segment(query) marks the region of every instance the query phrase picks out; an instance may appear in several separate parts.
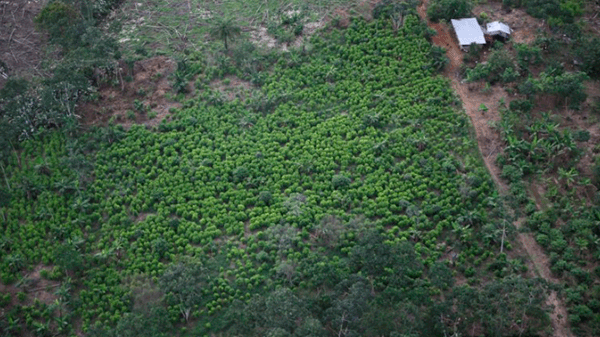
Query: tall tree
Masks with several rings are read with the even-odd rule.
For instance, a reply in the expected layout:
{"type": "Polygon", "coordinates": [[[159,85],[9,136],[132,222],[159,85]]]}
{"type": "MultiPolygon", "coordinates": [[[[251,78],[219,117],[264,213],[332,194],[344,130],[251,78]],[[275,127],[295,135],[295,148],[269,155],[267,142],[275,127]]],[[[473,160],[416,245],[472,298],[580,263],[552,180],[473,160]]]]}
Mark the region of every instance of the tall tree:
{"type": "Polygon", "coordinates": [[[212,26],[210,30],[210,35],[215,38],[222,39],[224,43],[225,50],[228,51],[228,42],[234,39],[241,34],[241,30],[239,26],[236,25],[234,18],[224,18],[220,17],[215,19],[212,26]]]}
{"type": "Polygon", "coordinates": [[[199,304],[202,299],[202,291],[204,286],[206,286],[209,276],[205,267],[199,263],[191,261],[185,261],[169,266],[163,275],[159,280],[159,285],[161,289],[167,296],[171,296],[171,302],[178,306],[183,317],[188,321],[192,309],[194,305],[199,304]]]}

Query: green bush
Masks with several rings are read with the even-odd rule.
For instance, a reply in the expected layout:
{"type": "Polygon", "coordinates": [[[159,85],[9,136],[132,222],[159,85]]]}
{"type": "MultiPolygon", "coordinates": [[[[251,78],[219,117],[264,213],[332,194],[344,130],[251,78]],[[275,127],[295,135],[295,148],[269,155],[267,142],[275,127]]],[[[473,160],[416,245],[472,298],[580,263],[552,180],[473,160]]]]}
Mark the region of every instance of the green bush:
{"type": "Polygon", "coordinates": [[[67,50],[76,46],[79,42],[79,36],[83,21],[77,9],[72,5],[59,1],[54,1],[47,4],[36,17],[34,20],[37,28],[47,33],[49,37],[50,42],[60,45],[67,50]]]}
{"type": "Polygon", "coordinates": [[[536,241],[543,247],[548,247],[550,243],[550,239],[547,235],[543,234],[538,234],[536,237],[536,241]]]}
{"type": "Polygon", "coordinates": [[[511,165],[505,165],[503,168],[502,172],[501,177],[507,180],[511,183],[515,183],[521,180],[523,176],[523,172],[518,167],[511,165]]]}
{"type": "Polygon", "coordinates": [[[469,47],[469,48],[466,54],[464,55],[463,60],[466,63],[475,62],[479,60],[481,56],[482,46],[475,43],[472,43],[469,47]]]}
{"type": "Polygon", "coordinates": [[[272,203],[273,199],[272,193],[268,191],[261,191],[258,197],[258,200],[262,202],[266,205],[270,205],[272,203]]]}
{"type": "Polygon", "coordinates": [[[496,50],[491,53],[488,59],[487,63],[480,63],[474,68],[467,71],[467,80],[474,81],[484,79],[491,83],[499,81],[515,81],[518,77],[518,70],[513,58],[506,50],[502,49],[503,50],[496,50]]]}
{"type": "Polygon", "coordinates": [[[336,189],[340,189],[345,188],[349,186],[351,182],[350,178],[344,175],[334,175],[332,179],[332,184],[335,190],[336,189]]]}
{"type": "Polygon", "coordinates": [[[532,110],[534,105],[532,101],[530,100],[520,99],[522,100],[515,100],[510,102],[509,106],[510,110],[515,111],[523,112],[524,113],[528,113],[532,110]]]}
{"type": "Polygon", "coordinates": [[[596,186],[600,188],[600,156],[596,156],[594,160],[594,162],[592,166],[592,181],[596,186]]]}
{"type": "Polygon", "coordinates": [[[581,142],[585,142],[589,141],[591,136],[590,135],[589,131],[585,130],[578,130],[575,134],[574,136],[575,140],[581,142]]]}
{"type": "Polygon", "coordinates": [[[435,0],[430,2],[427,14],[430,20],[434,22],[437,22],[443,19],[449,22],[452,19],[456,19],[468,17],[472,16],[473,3],[468,0],[435,0]]]}
{"type": "Polygon", "coordinates": [[[241,182],[245,180],[249,175],[249,173],[248,169],[242,166],[241,167],[237,167],[233,172],[233,176],[234,182],[241,182]]]}
{"type": "Polygon", "coordinates": [[[596,79],[600,79],[600,37],[595,37],[588,40],[584,40],[577,49],[576,54],[582,60],[581,69],[584,71],[592,78],[596,79]]]}
{"type": "Polygon", "coordinates": [[[567,104],[572,109],[579,109],[581,103],[582,103],[586,100],[587,96],[585,92],[585,87],[583,83],[589,77],[584,73],[580,72],[556,74],[546,71],[540,75],[539,79],[533,82],[538,87],[540,92],[555,95],[563,102],[567,104]]]}
{"type": "Polygon", "coordinates": [[[4,295],[0,295],[0,307],[5,307],[9,304],[11,303],[11,295],[8,293],[4,295]]]}

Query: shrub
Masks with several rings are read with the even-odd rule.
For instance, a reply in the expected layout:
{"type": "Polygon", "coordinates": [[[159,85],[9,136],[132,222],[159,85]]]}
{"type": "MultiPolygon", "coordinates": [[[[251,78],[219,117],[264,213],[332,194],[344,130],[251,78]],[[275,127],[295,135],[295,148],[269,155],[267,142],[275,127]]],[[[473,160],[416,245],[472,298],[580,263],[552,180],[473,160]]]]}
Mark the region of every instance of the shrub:
{"type": "Polygon", "coordinates": [[[481,55],[482,46],[475,43],[472,43],[469,47],[468,52],[464,55],[463,60],[465,63],[474,62],[479,60],[481,55]]]}
{"type": "Polygon", "coordinates": [[[575,134],[575,140],[581,142],[585,142],[589,141],[590,137],[590,135],[589,131],[585,130],[578,130],[575,134]]]}
{"type": "Polygon", "coordinates": [[[533,103],[529,100],[522,99],[520,100],[515,100],[510,102],[509,107],[510,109],[514,111],[518,111],[526,113],[530,112],[533,108],[533,103]]]}
{"type": "Polygon", "coordinates": [[[587,97],[583,81],[589,78],[585,73],[580,72],[570,73],[564,73],[556,75],[547,71],[540,75],[539,80],[534,80],[533,82],[536,87],[543,93],[555,95],[562,101],[568,104],[570,109],[579,109],[581,103],[583,103],[587,97]]]}
{"type": "Polygon", "coordinates": [[[345,188],[349,186],[352,180],[348,177],[343,175],[334,175],[332,179],[332,184],[335,190],[336,189],[340,189],[345,188]]]}
{"type": "Polygon", "coordinates": [[[506,79],[507,80],[514,80],[518,75],[518,71],[511,55],[506,50],[502,49],[500,50],[496,50],[491,53],[488,59],[487,63],[480,63],[474,68],[467,71],[467,79],[470,81],[474,81],[484,79],[492,83],[506,79]]]}
{"type": "Polygon", "coordinates": [[[9,304],[11,303],[11,295],[8,293],[4,295],[0,295],[0,307],[5,307],[9,304]]]}
{"type": "Polygon", "coordinates": [[[550,243],[550,239],[547,235],[543,234],[538,234],[536,237],[536,241],[543,247],[548,247],[548,246],[550,243]]]}
{"type": "Polygon", "coordinates": [[[512,183],[517,182],[521,180],[523,176],[523,172],[517,167],[512,165],[505,165],[503,168],[502,172],[501,177],[508,180],[508,181],[512,183]]]}
{"type": "Polygon", "coordinates": [[[563,238],[559,238],[554,240],[550,243],[550,247],[551,251],[556,252],[562,252],[568,245],[567,240],[566,242],[563,238]]]}
{"type": "Polygon", "coordinates": [[[468,0],[434,0],[429,6],[427,13],[428,16],[431,21],[436,22],[440,21],[442,19],[448,21],[452,19],[468,17],[471,16],[471,12],[473,8],[473,3],[468,0]]]}
{"type": "Polygon", "coordinates": [[[500,78],[503,83],[508,83],[516,81],[519,77],[520,76],[519,74],[513,67],[509,67],[503,72],[500,78]]]}
{"type": "Polygon", "coordinates": [[[273,199],[272,193],[268,191],[263,191],[259,193],[258,200],[262,202],[266,205],[270,205],[273,199]]]}
{"type": "Polygon", "coordinates": [[[249,172],[246,168],[242,166],[243,167],[239,167],[234,170],[233,173],[234,182],[241,182],[249,176],[249,172]]]}
{"type": "Polygon", "coordinates": [[[58,44],[67,50],[75,46],[79,43],[79,23],[81,22],[80,15],[74,7],[61,1],[54,1],[45,6],[35,18],[35,23],[37,28],[47,33],[49,38],[50,42],[58,44]]]}
{"type": "Polygon", "coordinates": [[[594,184],[598,187],[600,187],[600,156],[596,156],[594,162],[594,163],[592,166],[592,180],[594,184]]]}
{"type": "Polygon", "coordinates": [[[573,307],[571,311],[582,320],[586,320],[591,319],[594,315],[591,309],[585,305],[578,305],[574,307],[573,307]]]}
{"type": "Polygon", "coordinates": [[[432,64],[433,68],[440,72],[443,71],[447,64],[449,64],[449,60],[447,56],[446,55],[446,50],[442,47],[436,46],[432,46],[429,57],[430,57],[432,64]]]}
{"type": "Polygon", "coordinates": [[[593,39],[586,41],[578,48],[576,52],[578,57],[582,60],[581,69],[587,73],[591,78],[600,79],[600,38],[598,37],[593,38],[593,39]]]}

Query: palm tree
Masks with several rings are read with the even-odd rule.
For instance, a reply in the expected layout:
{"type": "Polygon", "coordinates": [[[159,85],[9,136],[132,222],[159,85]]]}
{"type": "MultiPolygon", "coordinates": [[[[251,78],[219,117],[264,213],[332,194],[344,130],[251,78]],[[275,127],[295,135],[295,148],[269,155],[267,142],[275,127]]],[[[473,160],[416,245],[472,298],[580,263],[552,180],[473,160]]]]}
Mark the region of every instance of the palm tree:
{"type": "Polygon", "coordinates": [[[224,43],[225,49],[228,52],[228,40],[233,40],[237,36],[241,35],[241,30],[239,26],[235,25],[234,18],[228,17],[230,18],[216,18],[210,30],[210,35],[215,38],[222,39],[224,43]]]}

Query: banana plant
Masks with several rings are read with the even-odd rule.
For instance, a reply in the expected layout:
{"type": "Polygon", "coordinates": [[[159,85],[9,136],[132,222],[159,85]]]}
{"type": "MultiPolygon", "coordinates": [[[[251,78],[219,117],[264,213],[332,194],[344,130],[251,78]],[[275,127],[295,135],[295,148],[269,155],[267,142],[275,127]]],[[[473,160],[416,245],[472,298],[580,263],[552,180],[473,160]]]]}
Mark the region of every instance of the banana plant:
{"type": "Polygon", "coordinates": [[[559,167],[558,170],[559,179],[569,188],[575,183],[575,179],[580,175],[574,167],[569,168],[568,170],[561,167],[559,167]]]}

